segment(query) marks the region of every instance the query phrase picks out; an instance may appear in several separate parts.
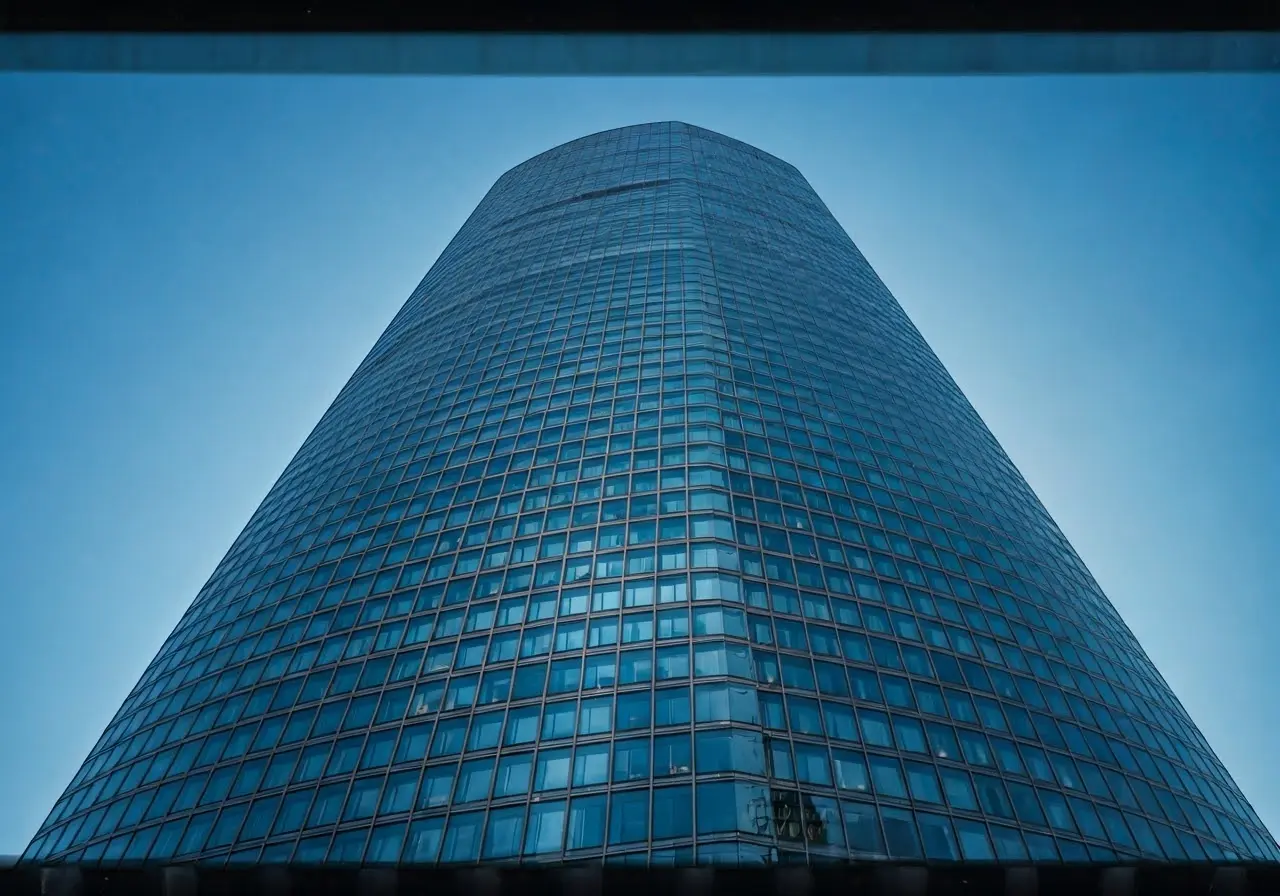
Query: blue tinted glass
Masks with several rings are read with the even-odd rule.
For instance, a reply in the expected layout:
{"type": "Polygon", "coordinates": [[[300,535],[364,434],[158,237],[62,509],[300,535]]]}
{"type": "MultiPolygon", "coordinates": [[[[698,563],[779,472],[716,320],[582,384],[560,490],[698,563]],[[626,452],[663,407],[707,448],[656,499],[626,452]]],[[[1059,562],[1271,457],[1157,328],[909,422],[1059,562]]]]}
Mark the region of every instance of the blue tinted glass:
{"type": "Polygon", "coordinates": [[[752,147],[686,124],[658,123],[596,134],[548,151],[502,176],[370,351],[170,635],[32,841],[29,857],[427,862],[604,860],[764,862],[768,840],[787,861],[848,856],[931,860],[1069,861],[1135,855],[1157,858],[1280,858],[1275,843],[1031,491],[898,305],[800,173],[752,147]]]}

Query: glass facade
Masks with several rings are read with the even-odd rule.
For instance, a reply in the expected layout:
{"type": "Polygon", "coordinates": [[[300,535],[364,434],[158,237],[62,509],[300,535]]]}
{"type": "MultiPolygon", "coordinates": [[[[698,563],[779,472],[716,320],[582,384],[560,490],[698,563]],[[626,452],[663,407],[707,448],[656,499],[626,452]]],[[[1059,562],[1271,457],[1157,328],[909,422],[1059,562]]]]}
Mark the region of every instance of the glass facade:
{"type": "Polygon", "coordinates": [[[596,134],[551,150],[506,173],[483,200],[328,410],[154,659],[26,850],[27,859],[390,862],[561,861],[764,863],[867,857],[1035,861],[1277,858],[1277,845],[1030,489],[858,250],[795,168],[749,146],[692,126],[665,122],[596,134]]]}

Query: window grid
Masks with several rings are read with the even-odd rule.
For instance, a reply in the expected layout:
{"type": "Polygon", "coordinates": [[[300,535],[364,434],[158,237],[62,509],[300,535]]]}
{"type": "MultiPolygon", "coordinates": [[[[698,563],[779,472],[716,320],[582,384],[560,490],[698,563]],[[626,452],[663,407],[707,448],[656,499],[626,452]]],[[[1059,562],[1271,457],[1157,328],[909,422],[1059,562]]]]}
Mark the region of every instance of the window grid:
{"type": "Polygon", "coordinates": [[[664,124],[606,132],[551,150],[504,175],[444,252],[300,449],[117,714],[27,850],[27,857],[97,861],[178,856],[215,860],[449,861],[575,858],[746,863],[843,855],[979,859],[1278,858],[1276,844],[1046,512],[861,255],[794,168],[742,144],[686,125],[664,124]],[[497,790],[503,763],[527,755],[529,787],[497,790]]]}

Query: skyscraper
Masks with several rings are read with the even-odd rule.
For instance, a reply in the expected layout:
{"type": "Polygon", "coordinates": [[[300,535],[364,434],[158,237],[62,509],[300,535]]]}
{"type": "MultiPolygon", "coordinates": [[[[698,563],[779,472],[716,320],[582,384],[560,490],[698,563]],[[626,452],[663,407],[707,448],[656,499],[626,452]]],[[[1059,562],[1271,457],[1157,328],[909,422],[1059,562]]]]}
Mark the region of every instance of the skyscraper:
{"type": "Polygon", "coordinates": [[[658,123],[599,133],[548,151],[504,174],[452,241],[312,432],[134,688],[26,851],[27,859],[431,862],[591,860],[760,863],[863,857],[1064,860],[1278,858],[1274,841],[1030,489],[861,254],[795,168],[747,145],[686,124],[658,123]]]}

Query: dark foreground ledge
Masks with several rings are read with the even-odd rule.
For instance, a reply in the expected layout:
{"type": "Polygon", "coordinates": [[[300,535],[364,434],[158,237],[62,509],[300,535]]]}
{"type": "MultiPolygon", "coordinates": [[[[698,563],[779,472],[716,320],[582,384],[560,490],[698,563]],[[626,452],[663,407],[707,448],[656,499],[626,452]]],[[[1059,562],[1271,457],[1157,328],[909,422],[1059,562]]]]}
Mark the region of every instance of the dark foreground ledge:
{"type": "Polygon", "coordinates": [[[1233,896],[1280,894],[1280,865],[1232,864],[1048,865],[1030,866],[873,864],[808,867],[746,868],[723,867],[659,868],[580,866],[527,868],[481,867],[454,868],[270,866],[214,869],[191,865],[123,867],[18,865],[0,870],[0,894],[7,896],[218,896],[222,894],[260,894],[264,896],[345,896],[398,896],[411,893],[433,896],[606,896],[632,892],[646,896],[708,896],[721,893],[745,896],[850,896],[1006,894],[1010,896],[1086,896],[1181,896],[1188,893],[1233,896]]]}

